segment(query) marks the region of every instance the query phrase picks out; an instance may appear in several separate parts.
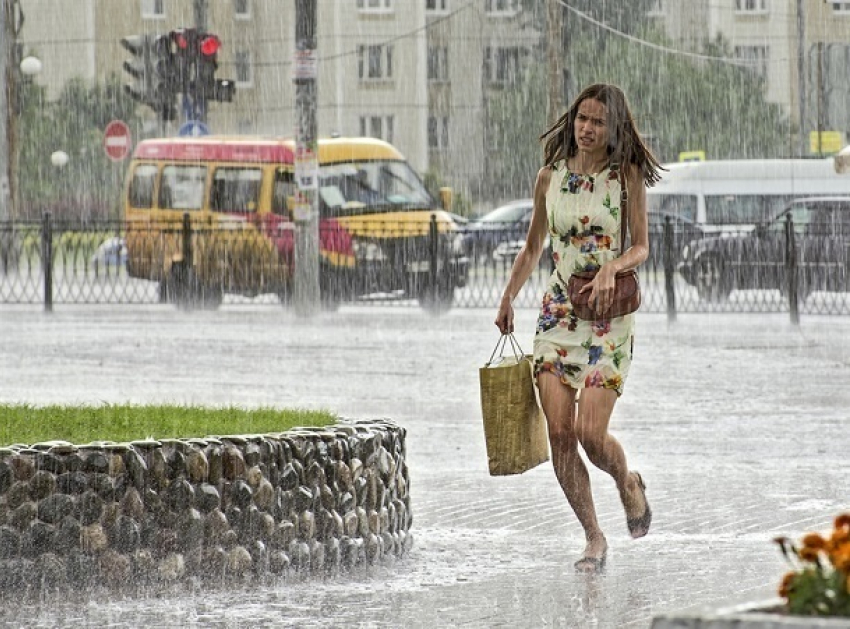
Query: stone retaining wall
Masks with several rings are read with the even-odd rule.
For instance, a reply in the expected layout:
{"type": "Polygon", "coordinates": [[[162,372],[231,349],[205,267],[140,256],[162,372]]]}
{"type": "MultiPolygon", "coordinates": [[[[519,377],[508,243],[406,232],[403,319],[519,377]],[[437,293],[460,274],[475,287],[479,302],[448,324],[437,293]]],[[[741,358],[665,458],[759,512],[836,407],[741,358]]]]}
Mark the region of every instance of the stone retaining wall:
{"type": "Polygon", "coordinates": [[[101,442],[80,446],[59,442],[0,448],[0,591],[18,591],[23,586],[47,586],[168,582],[190,577],[222,580],[266,573],[284,574],[290,571],[333,571],[404,554],[412,544],[408,470],[405,458],[405,430],[389,421],[359,421],[322,428],[301,428],[274,434],[138,441],[124,444],[101,442]]]}

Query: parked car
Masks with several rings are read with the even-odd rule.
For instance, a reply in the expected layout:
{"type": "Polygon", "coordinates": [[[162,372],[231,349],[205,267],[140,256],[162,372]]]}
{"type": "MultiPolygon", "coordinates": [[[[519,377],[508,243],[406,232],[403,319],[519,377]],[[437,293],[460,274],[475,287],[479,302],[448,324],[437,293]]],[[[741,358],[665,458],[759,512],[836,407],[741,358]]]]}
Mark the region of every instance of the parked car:
{"type": "Polygon", "coordinates": [[[687,244],[705,237],[704,227],[688,217],[672,211],[647,209],[650,255],[648,263],[652,268],[663,269],[665,251],[664,234],[665,225],[668,217],[672,223],[672,252],[674,266],[679,263],[683,249],[687,244]]]}
{"type": "Polygon", "coordinates": [[[126,268],[127,262],[127,249],[125,239],[121,237],[114,236],[109,238],[100,245],[98,247],[90,258],[90,264],[96,273],[100,271],[122,268],[126,268]]]}
{"type": "Polygon", "coordinates": [[[513,201],[499,207],[477,218],[471,220],[464,227],[464,243],[466,254],[475,262],[491,258],[501,243],[523,241],[526,235],[533,211],[533,200],[529,198],[513,201]]]}
{"type": "Polygon", "coordinates": [[[795,252],[794,259],[797,269],[797,296],[803,300],[811,291],[850,292],[850,196],[842,197],[821,197],[796,199],[771,220],[757,225],[754,230],[707,237],[689,244],[683,250],[680,271],[686,281],[696,287],[700,298],[710,301],[724,300],[733,290],[750,289],[777,289],[787,293],[789,282],[786,259],[788,243],[786,235],[786,223],[790,215],[794,228],[795,252]]]}

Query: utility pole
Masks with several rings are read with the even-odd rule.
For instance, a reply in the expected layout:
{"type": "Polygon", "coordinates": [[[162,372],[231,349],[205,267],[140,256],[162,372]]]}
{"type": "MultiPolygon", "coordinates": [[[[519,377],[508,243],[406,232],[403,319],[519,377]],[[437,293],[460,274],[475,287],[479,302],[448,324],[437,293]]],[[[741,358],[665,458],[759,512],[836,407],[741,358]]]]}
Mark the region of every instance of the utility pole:
{"type": "Polygon", "coordinates": [[[317,0],[295,0],[295,53],[294,57],[295,109],[296,120],[295,129],[296,144],[295,165],[295,176],[297,187],[294,212],[295,232],[293,291],[295,311],[300,317],[314,316],[320,306],[319,262],[318,160],[317,121],[317,0]]]}
{"type": "Polygon", "coordinates": [[[0,221],[8,220],[15,215],[14,201],[16,192],[14,188],[14,163],[15,129],[12,111],[14,107],[16,95],[15,84],[15,71],[12,65],[15,58],[14,49],[16,42],[14,22],[13,0],[0,0],[0,221]]]}
{"type": "Polygon", "coordinates": [[[806,116],[806,87],[805,68],[806,64],[805,25],[804,6],[805,0],[797,0],[797,62],[798,84],[799,126],[798,136],[799,140],[799,156],[804,157],[806,153],[806,136],[805,132],[806,116]]]}
{"type": "Polygon", "coordinates": [[[207,4],[206,0],[193,0],[193,13],[195,28],[199,32],[205,32],[207,28],[207,4]]]}
{"type": "Polygon", "coordinates": [[[548,121],[550,125],[556,121],[560,112],[564,107],[564,67],[563,60],[564,56],[563,43],[563,9],[559,3],[551,1],[547,3],[547,41],[548,81],[548,121]]]}

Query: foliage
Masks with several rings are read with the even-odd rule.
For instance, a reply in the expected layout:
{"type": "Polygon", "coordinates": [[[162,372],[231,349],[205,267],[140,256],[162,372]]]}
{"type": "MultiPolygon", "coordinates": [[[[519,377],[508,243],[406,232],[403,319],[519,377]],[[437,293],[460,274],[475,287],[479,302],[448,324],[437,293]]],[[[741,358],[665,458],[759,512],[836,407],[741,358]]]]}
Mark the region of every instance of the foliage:
{"type": "MultiPolygon", "coordinates": [[[[640,131],[661,161],[676,161],[680,151],[703,150],[709,159],[786,157],[790,154],[791,126],[780,105],[765,102],[765,80],[748,68],[724,62],[703,60],[663,52],[626,39],[565,14],[566,36],[564,63],[567,76],[564,109],[585,86],[597,82],[616,83],[625,91],[640,131]]],[[[519,83],[492,95],[487,110],[488,163],[485,187],[494,199],[528,197],[542,160],[542,148],[537,138],[548,127],[546,108],[548,97],[545,41],[545,37],[534,58],[542,62],[529,64],[519,83]]],[[[656,26],[636,19],[628,23],[638,38],[674,48],[656,26]]],[[[719,37],[706,45],[703,52],[706,56],[733,58],[729,44],[719,37]]],[[[617,2],[609,2],[607,11],[612,11],[617,2]]],[[[641,13],[635,8],[628,11],[635,16],[641,13]]]]}
{"type": "MultiPolygon", "coordinates": [[[[656,2],[652,0],[568,0],[569,6],[597,21],[604,23],[619,31],[634,35],[638,33],[648,21],[647,13],[656,2]]],[[[522,0],[522,13],[530,16],[530,25],[544,33],[546,29],[547,12],[546,3],[535,0],[522,0]]],[[[564,37],[569,41],[584,34],[583,30],[587,28],[587,22],[579,18],[567,9],[563,9],[564,37]]]]}
{"type": "Polygon", "coordinates": [[[81,444],[97,441],[124,442],[152,437],[156,439],[201,437],[211,435],[252,434],[282,432],[296,426],[326,426],[337,422],[336,416],[324,411],[288,410],[265,408],[250,410],[232,407],[218,408],[206,408],[172,405],[150,406],[120,405],[85,406],[62,406],[0,405],[0,444],[32,444],[37,442],[58,440],[81,444]]]}
{"type": "Polygon", "coordinates": [[[31,83],[21,85],[21,116],[18,126],[20,219],[38,218],[47,209],[56,217],[79,219],[117,217],[124,164],[110,162],[103,149],[103,133],[108,122],[117,119],[127,121],[136,136],[140,128],[140,120],[135,114],[135,102],[124,94],[117,78],[90,87],[81,79],[73,79],[66,84],[56,100],[50,103],[44,88],[31,83]],[[51,164],[50,155],[59,149],[67,153],[70,159],[66,166],[58,167],[51,164]]]}
{"type": "Polygon", "coordinates": [[[850,617],[850,513],[840,515],[835,519],[834,528],[829,537],[824,537],[817,533],[810,533],[803,537],[799,548],[783,536],[775,540],[786,559],[794,568],[784,576],[779,588],[779,595],[786,599],[789,613],[797,615],[835,616],[850,617]]]}

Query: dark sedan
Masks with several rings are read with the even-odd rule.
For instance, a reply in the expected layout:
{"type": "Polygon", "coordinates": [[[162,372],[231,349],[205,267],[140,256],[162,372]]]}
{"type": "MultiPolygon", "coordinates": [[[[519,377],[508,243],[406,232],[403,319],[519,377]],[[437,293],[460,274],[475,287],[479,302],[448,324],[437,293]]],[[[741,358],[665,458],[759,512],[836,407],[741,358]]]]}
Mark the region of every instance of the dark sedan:
{"type": "Polygon", "coordinates": [[[681,259],[682,251],[687,244],[698,240],[704,237],[704,230],[699,224],[684,215],[662,210],[647,209],[649,244],[649,258],[647,262],[650,267],[661,269],[668,253],[665,248],[664,233],[665,225],[668,219],[671,221],[672,235],[669,253],[672,258],[674,267],[681,259]]]}
{"type": "Polygon", "coordinates": [[[464,240],[466,253],[472,260],[479,261],[493,258],[495,253],[497,257],[505,257],[501,249],[497,254],[497,249],[501,244],[503,249],[511,243],[524,240],[527,233],[533,211],[533,199],[523,199],[510,202],[470,221],[464,228],[464,240]]]}
{"type": "Polygon", "coordinates": [[[787,295],[790,285],[789,262],[796,266],[797,293],[798,299],[805,299],[812,291],[844,292],[850,290],[850,197],[815,197],[795,200],[770,221],[757,225],[754,230],[725,233],[691,242],[683,251],[680,270],[685,280],[696,288],[701,299],[712,301],[724,300],[733,290],[762,289],[778,289],[787,295]],[[785,230],[789,216],[793,224],[794,255],[789,257],[790,243],[785,230]]]}

